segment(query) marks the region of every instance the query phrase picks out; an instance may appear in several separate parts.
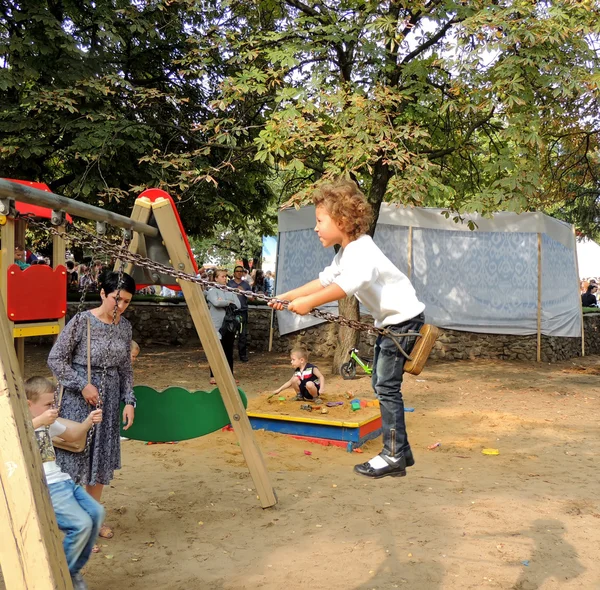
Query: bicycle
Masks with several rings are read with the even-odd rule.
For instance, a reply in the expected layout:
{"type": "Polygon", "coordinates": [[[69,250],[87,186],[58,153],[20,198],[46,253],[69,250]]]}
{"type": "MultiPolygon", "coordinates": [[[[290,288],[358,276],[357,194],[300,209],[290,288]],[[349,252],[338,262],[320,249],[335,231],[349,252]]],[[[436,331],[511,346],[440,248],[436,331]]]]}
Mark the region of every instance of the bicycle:
{"type": "Polygon", "coordinates": [[[350,360],[341,366],[340,371],[341,376],[346,380],[353,379],[356,375],[356,370],[357,364],[364,371],[366,375],[371,375],[373,371],[371,364],[373,359],[361,359],[358,355],[358,349],[354,348],[350,350],[350,360]]]}

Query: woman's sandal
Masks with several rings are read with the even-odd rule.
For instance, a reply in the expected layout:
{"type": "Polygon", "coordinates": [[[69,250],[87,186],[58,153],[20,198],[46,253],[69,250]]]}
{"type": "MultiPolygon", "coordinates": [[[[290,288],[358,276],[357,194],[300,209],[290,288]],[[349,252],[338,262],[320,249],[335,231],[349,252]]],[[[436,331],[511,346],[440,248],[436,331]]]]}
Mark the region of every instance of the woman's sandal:
{"type": "Polygon", "coordinates": [[[99,537],[107,539],[110,539],[114,537],[114,533],[111,528],[107,525],[103,524],[100,528],[99,533],[98,532],[99,537]]]}

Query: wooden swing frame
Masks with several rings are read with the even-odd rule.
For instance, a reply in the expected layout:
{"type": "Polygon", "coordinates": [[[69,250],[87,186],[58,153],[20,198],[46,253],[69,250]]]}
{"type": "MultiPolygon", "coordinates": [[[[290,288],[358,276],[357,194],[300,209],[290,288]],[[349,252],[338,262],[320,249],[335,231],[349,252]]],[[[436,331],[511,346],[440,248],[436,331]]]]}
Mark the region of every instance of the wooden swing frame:
{"type": "MultiPolygon", "coordinates": [[[[17,358],[12,325],[5,313],[0,312],[0,516],[0,562],[8,590],[70,590],[72,586],[53,509],[42,473],[42,465],[30,418],[24,390],[22,366],[17,358]]],[[[130,218],[119,215],[57,195],[0,179],[0,199],[10,199],[49,207],[91,219],[108,222],[135,232],[129,247],[130,251],[145,255],[143,234],[155,236],[160,233],[174,269],[194,274],[195,267],[179,217],[172,201],[166,192],[153,189],[144,192],[136,201],[130,218]],[[147,225],[152,215],[158,228],[147,225]]],[[[198,285],[185,281],[180,285],[204,350],[215,375],[224,404],[257,491],[261,507],[266,508],[275,505],[277,501],[267,469],[218,337],[211,321],[207,303],[198,285]]],[[[9,213],[2,221],[2,261],[14,255],[14,222],[9,213]],[[10,250],[6,245],[12,231],[10,250]]],[[[0,277],[0,310],[6,310],[6,276],[0,277]]],[[[64,240],[54,251],[54,255],[64,260],[64,240]]],[[[7,270],[3,264],[2,275],[7,270]]],[[[129,264],[125,270],[132,271],[129,264]]]]}

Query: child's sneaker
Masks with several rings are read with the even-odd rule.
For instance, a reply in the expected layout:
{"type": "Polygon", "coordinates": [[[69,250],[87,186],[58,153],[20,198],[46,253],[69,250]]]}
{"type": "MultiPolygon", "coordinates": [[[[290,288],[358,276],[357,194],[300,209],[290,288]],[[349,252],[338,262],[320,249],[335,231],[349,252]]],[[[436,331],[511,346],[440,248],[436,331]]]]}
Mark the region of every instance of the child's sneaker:
{"type": "Polygon", "coordinates": [[[305,399],[301,394],[297,394],[296,397],[294,397],[292,401],[305,401],[305,399]]]}
{"type": "Polygon", "coordinates": [[[322,398],[318,397],[312,400],[312,402],[318,405],[324,404],[322,398]]]}
{"type": "Polygon", "coordinates": [[[71,576],[73,588],[75,590],[88,590],[88,587],[83,577],[80,573],[76,573],[71,576]]]}

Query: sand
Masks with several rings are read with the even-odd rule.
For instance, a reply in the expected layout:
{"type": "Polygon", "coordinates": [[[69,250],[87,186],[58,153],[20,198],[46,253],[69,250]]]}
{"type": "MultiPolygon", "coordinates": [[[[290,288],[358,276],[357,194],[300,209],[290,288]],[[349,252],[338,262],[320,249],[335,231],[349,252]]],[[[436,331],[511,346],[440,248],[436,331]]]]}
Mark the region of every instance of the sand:
{"type": "MultiPolygon", "coordinates": [[[[255,433],[279,499],[277,507],[262,510],[234,433],[220,431],[206,437],[173,445],[148,445],[134,441],[123,442],[123,467],[104,496],[109,522],[116,534],[112,540],[102,540],[102,552],[94,556],[83,572],[91,589],[236,590],[240,589],[291,590],[305,589],[358,590],[403,588],[415,590],[503,588],[514,590],[600,588],[600,568],[597,557],[600,538],[600,496],[598,489],[599,357],[589,357],[552,365],[531,363],[471,361],[429,364],[419,377],[407,376],[404,388],[406,404],[416,409],[406,417],[416,463],[405,477],[373,481],[354,475],[351,468],[380,451],[381,439],[369,442],[361,455],[264,432],[255,433]],[[497,457],[481,454],[485,447],[499,450],[497,457]]],[[[160,388],[170,385],[208,389],[208,371],[204,355],[193,348],[144,349],[136,366],[136,380],[160,388]]],[[[288,359],[279,355],[254,354],[249,363],[236,365],[236,375],[250,400],[265,397],[291,376],[288,359]]],[[[371,396],[368,376],[349,381],[330,376],[326,381],[330,396],[371,396]]],[[[43,371],[46,348],[28,348],[27,376],[43,371]]],[[[314,359],[327,377],[327,362],[314,359]]]]}

